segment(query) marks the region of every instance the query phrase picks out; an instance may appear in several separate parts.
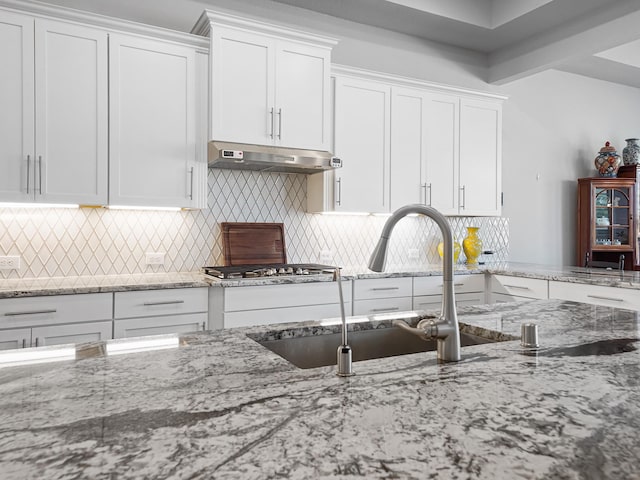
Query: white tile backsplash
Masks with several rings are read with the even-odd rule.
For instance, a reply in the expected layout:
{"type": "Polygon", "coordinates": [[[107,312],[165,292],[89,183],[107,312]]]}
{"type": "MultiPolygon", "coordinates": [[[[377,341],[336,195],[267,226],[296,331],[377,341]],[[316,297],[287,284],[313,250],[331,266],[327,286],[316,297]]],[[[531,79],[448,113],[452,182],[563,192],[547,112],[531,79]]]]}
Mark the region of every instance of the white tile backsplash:
{"type": "MultiPolygon", "coordinates": [[[[326,215],[305,213],[306,193],[306,175],[223,170],[210,170],[208,174],[208,209],[200,211],[167,212],[163,211],[135,211],[86,208],[80,209],[32,209],[0,208],[0,255],[21,255],[22,263],[20,271],[0,271],[0,278],[15,278],[123,274],[131,274],[162,271],[194,271],[205,265],[222,264],[220,222],[284,222],[288,261],[292,263],[320,262],[320,251],[331,251],[332,263],[346,267],[365,268],[385,220],[386,216],[326,215]],[[145,266],[145,252],[165,252],[165,265],[160,267],[145,266]]],[[[436,250],[440,232],[432,221],[424,217],[407,217],[398,223],[391,237],[388,260],[389,267],[409,268],[439,261],[436,250]],[[409,249],[417,249],[419,259],[409,259],[409,249]]],[[[508,254],[508,219],[493,217],[449,217],[455,237],[460,243],[466,234],[465,226],[479,226],[484,249],[496,251],[493,260],[506,262],[508,254]]]]}

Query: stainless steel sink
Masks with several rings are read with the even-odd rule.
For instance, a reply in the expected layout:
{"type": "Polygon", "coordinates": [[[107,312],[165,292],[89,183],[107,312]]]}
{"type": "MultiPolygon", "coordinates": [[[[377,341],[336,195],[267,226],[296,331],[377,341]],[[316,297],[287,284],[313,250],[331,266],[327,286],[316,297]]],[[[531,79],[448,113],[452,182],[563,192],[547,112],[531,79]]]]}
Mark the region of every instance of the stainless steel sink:
{"type": "MultiPolygon", "coordinates": [[[[349,332],[349,343],[353,350],[353,360],[357,361],[430,351],[436,351],[436,340],[425,341],[406,331],[391,327],[349,332]]],[[[337,349],[341,342],[341,334],[335,334],[324,334],[265,341],[259,341],[260,344],[287,360],[296,366],[304,369],[337,364],[337,349]]],[[[496,341],[464,333],[461,333],[461,347],[488,343],[492,343],[496,341]]]]}

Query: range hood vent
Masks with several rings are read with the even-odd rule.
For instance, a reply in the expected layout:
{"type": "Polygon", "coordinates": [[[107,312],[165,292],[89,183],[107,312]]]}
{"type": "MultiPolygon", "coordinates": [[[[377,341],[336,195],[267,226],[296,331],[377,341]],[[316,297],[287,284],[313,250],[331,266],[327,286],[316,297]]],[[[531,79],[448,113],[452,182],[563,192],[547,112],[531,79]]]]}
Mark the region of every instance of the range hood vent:
{"type": "Polygon", "coordinates": [[[271,172],[298,173],[311,174],[342,167],[342,163],[340,159],[333,157],[330,152],[270,146],[214,141],[209,141],[208,146],[208,167],[217,168],[271,172]]]}

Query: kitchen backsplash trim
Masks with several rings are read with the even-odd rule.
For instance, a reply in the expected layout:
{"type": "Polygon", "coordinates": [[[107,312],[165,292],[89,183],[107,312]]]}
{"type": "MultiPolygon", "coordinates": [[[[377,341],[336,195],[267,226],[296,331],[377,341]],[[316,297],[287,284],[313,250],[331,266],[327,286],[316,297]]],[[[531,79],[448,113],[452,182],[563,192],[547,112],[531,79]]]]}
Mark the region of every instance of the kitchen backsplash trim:
{"type": "MultiPolygon", "coordinates": [[[[320,251],[331,252],[331,263],[351,269],[364,270],[387,216],[329,215],[305,213],[307,176],[298,174],[263,173],[247,171],[208,170],[208,209],[175,212],[155,211],[94,209],[0,208],[0,255],[20,255],[21,270],[0,270],[0,278],[24,278],[111,275],[198,271],[202,266],[222,264],[221,222],[284,222],[288,261],[292,263],[316,262],[327,263],[327,258],[320,258],[320,251]],[[145,252],[165,252],[165,266],[146,266],[145,252]]],[[[436,247],[440,240],[439,231],[432,221],[424,217],[407,217],[398,224],[391,239],[388,260],[389,268],[414,268],[439,262],[436,247]]],[[[454,238],[461,243],[468,225],[479,226],[484,249],[494,251],[485,261],[508,261],[508,220],[500,217],[450,217],[454,238]]]]}

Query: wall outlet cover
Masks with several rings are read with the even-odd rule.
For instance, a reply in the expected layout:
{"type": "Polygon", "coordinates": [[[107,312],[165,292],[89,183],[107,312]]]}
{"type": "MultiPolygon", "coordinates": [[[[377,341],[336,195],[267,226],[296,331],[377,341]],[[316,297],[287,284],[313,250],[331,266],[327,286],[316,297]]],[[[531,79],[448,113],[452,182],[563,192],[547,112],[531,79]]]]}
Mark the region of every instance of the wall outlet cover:
{"type": "Polygon", "coordinates": [[[164,265],[164,261],[165,253],[163,252],[146,252],[145,256],[146,258],[146,265],[151,266],[162,266],[164,265]]]}
{"type": "Polygon", "coordinates": [[[319,259],[320,263],[325,264],[329,264],[333,262],[333,252],[330,250],[322,250],[319,255],[319,259]]]}
{"type": "Polygon", "coordinates": [[[21,256],[0,256],[0,270],[20,270],[21,256]]]}

